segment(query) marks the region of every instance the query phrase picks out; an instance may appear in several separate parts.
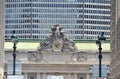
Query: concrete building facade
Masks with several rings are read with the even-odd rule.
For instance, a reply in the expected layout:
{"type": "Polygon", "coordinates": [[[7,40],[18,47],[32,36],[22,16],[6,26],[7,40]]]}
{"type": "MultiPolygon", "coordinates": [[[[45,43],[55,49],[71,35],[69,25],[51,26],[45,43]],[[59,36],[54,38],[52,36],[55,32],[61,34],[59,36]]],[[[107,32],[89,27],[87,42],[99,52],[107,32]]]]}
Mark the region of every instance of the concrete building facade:
{"type": "Polygon", "coordinates": [[[111,74],[111,79],[120,79],[120,61],[119,63],[120,59],[120,0],[112,0],[111,4],[112,2],[111,16],[112,14],[111,19],[111,68],[110,66],[111,74]]]}
{"type": "Polygon", "coordinates": [[[0,79],[3,79],[4,69],[4,31],[5,25],[4,22],[5,24],[4,15],[4,0],[0,0],[0,79]]]}
{"type": "MultiPolygon", "coordinates": [[[[89,68],[94,65],[98,65],[98,60],[99,62],[98,55],[99,53],[96,51],[87,51],[89,50],[83,51],[78,51],[76,46],[74,42],[72,40],[68,39],[64,33],[64,31],[62,31],[62,27],[58,25],[54,25],[51,29],[52,32],[50,36],[48,37],[38,45],[34,51],[32,50],[17,50],[16,52],[17,56],[17,60],[22,62],[22,75],[24,75],[24,79],[93,79],[93,73],[92,69],[89,68]]],[[[5,55],[5,72],[8,76],[9,75],[11,74],[8,74],[7,69],[8,63],[9,61],[13,61],[12,52],[13,54],[12,50],[6,50],[5,55]]],[[[110,55],[109,51],[103,51],[102,54],[103,54],[102,65],[104,65],[109,66],[110,62],[110,55]]],[[[108,76],[106,75],[107,79],[109,79],[109,69],[108,71],[106,66],[106,73],[108,76]]],[[[10,69],[14,68],[12,67],[12,65],[10,69]]],[[[99,76],[97,75],[96,75],[97,77],[99,76]]]]}
{"type": "MultiPolygon", "coordinates": [[[[40,54],[43,56],[38,55],[39,54],[35,55],[37,54],[35,53],[39,51],[22,50],[19,50],[15,53],[17,53],[17,60],[21,61],[22,63],[22,74],[24,77],[24,79],[93,79],[93,73],[92,69],[90,69],[91,66],[96,65],[97,65],[99,60],[98,59],[98,52],[92,51],[83,51],[74,53],[70,52],[45,52],[40,54]],[[49,77],[54,77],[53,76],[57,78],[51,78],[49,77]],[[37,57],[37,55],[40,56],[40,58],[37,57]],[[61,77],[63,78],[60,78],[61,77]]],[[[13,60],[12,53],[13,53],[12,50],[6,50],[5,55],[5,74],[7,77],[7,68],[8,62],[13,60]]],[[[110,52],[104,51],[103,54],[102,64],[105,65],[110,65],[110,52]]],[[[109,71],[107,72],[108,76],[107,79],[110,79],[110,73],[109,71]]],[[[11,68],[12,70],[12,65],[11,68]]]]}
{"type": "Polygon", "coordinates": [[[56,24],[59,24],[63,26],[66,33],[69,38],[73,40],[94,40],[98,38],[96,37],[102,33],[100,32],[105,32],[104,34],[109,40],[110,36],[110,16],[111,0],[6,0],[6,26],[5,24],[6,28],[5,35],[6,33],[6,39],[10,39],[11,34],[13,30],[16,30],[17,35],[19,39],[45,39],[48,34],[49,36],[49,28],[56,24]]]}

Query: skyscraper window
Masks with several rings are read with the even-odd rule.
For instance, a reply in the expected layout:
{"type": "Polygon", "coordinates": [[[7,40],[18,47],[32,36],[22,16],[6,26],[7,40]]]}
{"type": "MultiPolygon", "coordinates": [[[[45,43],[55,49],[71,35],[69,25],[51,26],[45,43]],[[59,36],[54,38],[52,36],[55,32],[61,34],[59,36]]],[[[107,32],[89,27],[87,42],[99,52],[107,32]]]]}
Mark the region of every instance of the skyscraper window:
{"type": "Polygon", "coordinates": [[[94,33],[96,30],[98,33],[105,32],[106,32],[105,35],[109,40],[110,34],[109,36],[110,30],[108,30],[110,27],[110,14],[111,10],[110,9],[111,7],[110,0],[6,0],[5,9],[6,15],[5,13],[6,23],[6,39],[10,39],[11,34],[13,30],[16,30],[19,37],[19,39],[44,39],[49,35],[50,27],[56,24],[57,24],[61,25],[64,29],[66,34],[70,38],[74,40],[88,40],[94,40],[97,38],[98,34],[94,33]],[[105,29],[99,29],[94,27],[105,27],[105,29]],[[92,34],[88,32],[86,35],[85,31],[91,31],[92,34]],[[94,30],[89,29],[91,28],[94,28],[94,30]],[[24,30],[24,35],[23,33],[24,30]],[[35,34],[36,36],[33,35],[35,34]],[[87,37],[88,35],[88,39],[87,37]],[[89,28],[86,28],[87,27],[89,28]],[[70,32],[71,31],[73,32],[70,32]]]}

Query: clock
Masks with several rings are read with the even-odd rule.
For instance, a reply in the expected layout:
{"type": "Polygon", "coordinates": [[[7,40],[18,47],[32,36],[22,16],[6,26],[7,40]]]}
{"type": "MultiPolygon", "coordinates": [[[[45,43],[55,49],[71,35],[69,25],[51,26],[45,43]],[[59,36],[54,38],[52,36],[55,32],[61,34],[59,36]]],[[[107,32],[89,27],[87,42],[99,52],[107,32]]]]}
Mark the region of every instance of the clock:
{"type": "Polygon", "coordinates": [[[62,46],[62,41],[58,40],[56,40],[55,42],[54,40],[52,47],[54,51],[61,51],[63,44],[62,46]]]}

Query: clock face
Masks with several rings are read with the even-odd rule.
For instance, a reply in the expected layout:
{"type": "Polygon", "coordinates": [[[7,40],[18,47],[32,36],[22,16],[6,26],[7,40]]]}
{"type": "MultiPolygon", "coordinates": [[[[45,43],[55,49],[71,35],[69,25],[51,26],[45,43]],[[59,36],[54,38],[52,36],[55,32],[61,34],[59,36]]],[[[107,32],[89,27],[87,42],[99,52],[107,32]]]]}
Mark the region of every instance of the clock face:
{"type": "Polygon", "coordinates": [[[61,51],[62,46],[63,46],[61,41],[60,40],[56,40],[56,42],[55,40],[52,47],[54,51],[61,51]]]}

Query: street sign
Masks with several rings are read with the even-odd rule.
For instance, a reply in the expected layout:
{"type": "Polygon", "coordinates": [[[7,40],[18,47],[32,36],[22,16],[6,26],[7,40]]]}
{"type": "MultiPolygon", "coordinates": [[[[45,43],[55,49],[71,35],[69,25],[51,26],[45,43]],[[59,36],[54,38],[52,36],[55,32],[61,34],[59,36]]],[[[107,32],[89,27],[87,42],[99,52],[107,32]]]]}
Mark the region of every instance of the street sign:
{"type": "Polygon", "coordinates": [[[48,74],[47,79],[64,79],[64,77],[62,76],[57,76],[53,75],[49,75],[48,74]]]}
{"type": "Polygon", "coordinates": [[[93,78],[96,79],[107,79],[105,78],[93,78]]]}
{"type": "MultiPolygon", "coordinates": [[[[16,61],[15,72],[16,75],[21,75],[22,73],[22,65],[21,61],[16,61]]],[[[13,61],[8,61],[7,68],[7,75],[12,75],[13,73],[13,61]]]]}
{"type": "MultiPolygon", "coordinates": [[[[98,78],[99,79],[99,72],[99,65],[93,65],[93,76],[95,79],[98,78]]],[[[101,79],[108,77],[107,76],[107,65],[102,65],[101,68],[101,77],[103,78],[100,78],[101,79]]]]}
{"type": "Polygon", "coordinates": [[[9,75],[8,74],[7,79],[24,79],[23,75],[9,75]]]}

